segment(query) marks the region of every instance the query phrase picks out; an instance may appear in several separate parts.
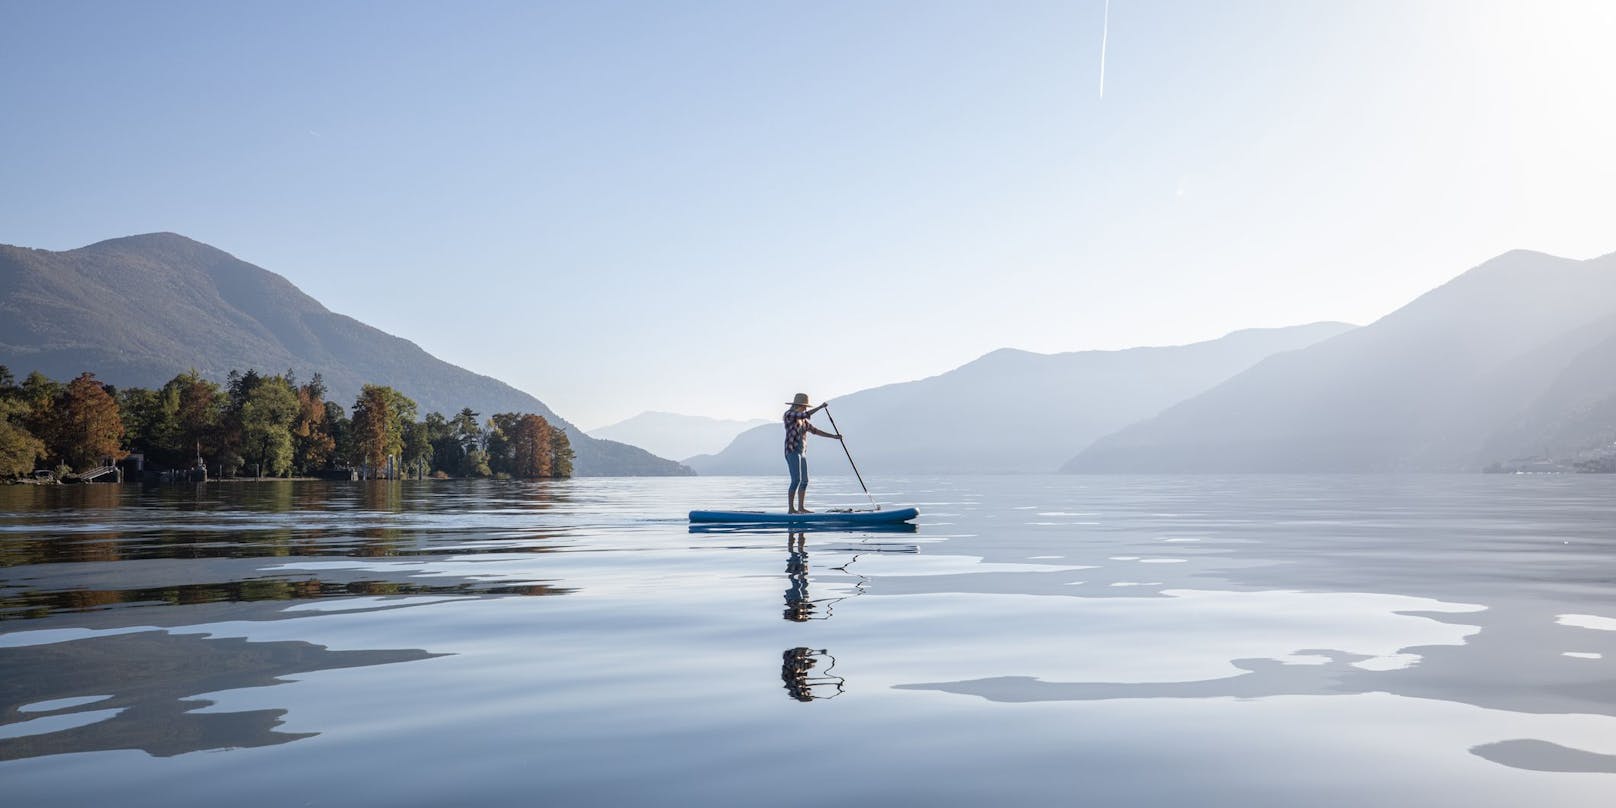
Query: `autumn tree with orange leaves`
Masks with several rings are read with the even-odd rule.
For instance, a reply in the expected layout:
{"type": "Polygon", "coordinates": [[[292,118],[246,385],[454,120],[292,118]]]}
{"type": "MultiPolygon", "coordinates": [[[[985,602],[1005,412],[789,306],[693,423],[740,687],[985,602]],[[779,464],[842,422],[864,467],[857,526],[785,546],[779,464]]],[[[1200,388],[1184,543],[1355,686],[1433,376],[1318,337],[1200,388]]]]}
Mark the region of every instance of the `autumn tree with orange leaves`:
{"type": "MultiPolygon", "coordinates": [[[[414,423],[416,415],[416,403],[391,387],[366,384],[354,404],[352,420],[353,461],[364,469],[367,477],[387,476],[390,458],[394,460],[403,451],[405,424],[414,423]]],[[[394,474],[399,473],[396,461],[391,468],[394,474]]]]}
{"type": "Polygon", "coordinates": [[[124,433],[124,426],[117,402],[102,383],[96,380],[92,373],[86,372],[67,384],[53,412],[56,444],[52,449],[52,454],[61,458],[75,469],[82,470],[98,465],[106,458],[115,461],[127,455],[121,446],[124,433]]]}
{"type": "Polygon", "coordinates": [[[521,478],[552,477],[551,448],[553,429],[541,416],[529,413],[523,415],[516,421],[514,432],[510,437],[513,459],[511,476],[521,478]]]}
{"type": "Polygon", "coordinates": [[[542,416],[530,413],[499,413],[490,418],[488,433],[488,450],[490,467],[496,472],[523,479],[561,477],[571,476],[574,453],[565,432],[550,425],[542,416]]]}
{"type": "Polygon", "coordinates": [[[297,388],[298,412],[292,427],[295,467],[304,470],[323,468],[331,458],[335,450],[335,441],[328,424],[328,412],[324,400],[326,389],[320,374],[316,373],[311,381],[297,388]]]}

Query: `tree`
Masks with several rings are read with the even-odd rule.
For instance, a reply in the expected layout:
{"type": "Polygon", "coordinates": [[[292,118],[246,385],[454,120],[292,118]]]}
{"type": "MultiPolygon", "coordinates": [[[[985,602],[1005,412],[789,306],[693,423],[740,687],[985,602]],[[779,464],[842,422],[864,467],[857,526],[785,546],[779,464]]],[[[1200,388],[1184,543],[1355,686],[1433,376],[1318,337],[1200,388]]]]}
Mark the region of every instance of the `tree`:
{"type": "MultiPolygon", "coordinates": [[[[465,476],[465,453],[452,431],[452,427],[446,424],[444,432],[431,438],[432,465],[435,469],[451,476],[465,476]]],[[[428,421],[438,414],[434,413],[428,416],[428,421]]]]}
{"type": "Polygon", "coordinates": [[[552,427],[551,442],[551,467],[553,477],[570,478],[573,473],[573,462],[576,454],[570,445],[570,440],[564,431],[552,427]]]}
{"type": "Polygon", "coordinates": [[[480,448],[484,437],[484,433],[478,422],[479,414],[469,408],[463,408],[450,422],[454,437],[461,445],[464,452],[476,448],[480,448]]]}
{"type": "Polygon", "coordinates": [[[21,416],[21,426],[30,434],[43,441],[46,449],[46,460],[54,465],[63,461],[61,456],[54,454],[54,448],[60,444],[59,434],[60,428],[57,406],[65,390],[64,386],[50,379],[38,371],[33,371],[25,380],[15,394],[27,409],[21,416]]]}
{"type": "Polygon", "coordinates": [[[195,466],[200,456],[213,456],[221,442],[222,422],[222,398],[218,387],[193,371],[176,376],[156,391],[129,387],[118,394],[120,412],[125,426],[125,445],[130,450],[143,452],[150,468],[189,468],[195,466]]]}
{"type": "Polygon", "coordinates": [[[396,451],[396,443],[389,434],[389,425],[393,419],[389,407],[389,398],[380,386],[366,384],[354,404],[352,422],[352,436],[353,462],[364,469],[366,477],[378,476],[385,467],[387,459],[396,451]]]}
{"type": "Polygon", "coordinates": [[[512,438],[519,415],[514,413],[498,413],[491,416],[485,427],[485,449],[488,467],[494,476],[502,475],[511,476],[514,465],[512,438]]]}
{"type": "Polygon", "coordinates": [[[245,428],[242,418],[243,405],[264,382],[266,378],[250,367],[245,373],[232,369],[227,376],[223,414],[219,423],[217,459],[222,475],[232,475],[248,464],[245,428]]]}
{"type": "Polygon", "coordinates": [[[233,409],[238,409],[249,394],[264,382],[265,378],[254,369],[249,368],[244,374],[233,369],[228,373],[226,389],[230,399],[230,404],[233,409]]]}
{"type": "Polygon", "coordinates": [[[44,442],[30,433],[22,424],[29,412],[29,408],[8,369],[0,365],[0,477],[15,477],[29,474],[46,454],[44,442]]]}
{"type": "MultiPolygon", "coordinates": [[[[25,476],[32,472],[39,460],[45,457],[46,451],[44,442],[30,434],[25,428],[5,420],[0,420],[0,476],[7,477],[25,476]]],[[[4,409],[8,404],[0,404],[0,409],[4,409]]]]}
{"type": "Polygon", "coordinates": [[[148,389],[131,387],[119,391],[117,398],[121,418],[125,428],[125,446],[131,450],[138,448],[144,450],[146,444],[150,442],[148,437],[156,426],[153,422],[160,418],[161,413],[157,391],[148,389]]]}
{"type": "Polygon", "coordinates": [[[223,437],[224,397],[219,386],[201,377],[197,370],[192,369],[187,373],[178,375],[163,387],[165,411],[170,405],[166,396],[172,394],[173,420],[173,449],[178,455],[176,465],[191,466],[199,459],[221,453],[228,442],[223,437]]]}
{"type": "Polygon", "coordinates": [[[540,416],[528,413],[520,415],[514,423],[510,435],[511,446],[512,476],[526,479],[548,477],[552,476],[551,426],[540,416]]]}
{"type": "Polygon", "coordinates": [[[491,417],[487,430],[488,464],[495,473],[521,478],[534,478],[570,476],[573,457],[573,452],[564,433],[551,425],[541,416],[530,413],[499,413],[491,417]]]}
{"type": "Polygon", "coordinates": [[[324,405],[325,414],[324,419],[326,432],[330,435],[332,443],[328,464],[342,463],[352,465],[352,458],[355,454],[352,423],[341,406],[335,402],[325,400],[324,405]]]}
{"type": "Polygon", "coordinates": [[[390,387],[366,384],[354,404],[353,425],[353,449],[355,462],[366,467],[369,475],[384,474],[389,460],[400,455],[404,447],[404,425],[414,421],[416,405],[413,401],[390,387]]]}
{"type": "Polygon", "coordinates": [[[479,448],[470,450],[465,457],[465,476],[485,478],[495,476],[489,461],[489,454],[483,449],[479,448]]]}
{"type": "Polygon", "coordinates": [[[302,474],[325,468],[332,458],[335,447],[335,439],[331,431],[332,421],[328,418],[329,410],[323,399],[326,389],[320,374],[316,373],[310,382],[296,389],[298,411],[291,430],[293,445],[293,465],[302,474]]]}
{"type": "Polygon", "coordinates": [[[241,394],[235,419],[240,429],[240,443],[243,455],[254,467],[258,477],[267,471],[273,476],[282,475],[291,469],[293,457],[293,442],[292,427],[300,412],[298,394],[283,376],[257,377],[255,383],[241,394]]]}
{"type": "Polygon", "coordinates": [[[449,423],[450,435],[441,442],[438,455],[440,467],[455,476],[491,476],[484,445],[487,436],[478,421],[479,414],[469,408],[463,408],[449,423]]]}
{"type": "Polygon", "coordinates": [[[391,408],[395,415],[396,420],[395,427],[402,436],[403,424],[415,422],[417,415],[417,406],[416,402],[398,391],[390,387],[383,387],[390,398],[391,408]]]}
{"type": "Polygon", "coordinates": [[[434,458],[434,442],[448,435],[447,421],[439,412],[428,413],[425,421],[404,423],[403,460],[404,467],[414,471],[417,478],[422,480],[432,469],[434,458]]]}
{"type": "Polygon", "coordinates": [[[121,448],[124,429],[117,402],[91,372],[85,372],[67,385],[58,404],[56,421],[58,446],[52,447],[52,452],[74,468],[82,470],[99,464],[103,459],[118,460],[128,453],[121,448]]]}

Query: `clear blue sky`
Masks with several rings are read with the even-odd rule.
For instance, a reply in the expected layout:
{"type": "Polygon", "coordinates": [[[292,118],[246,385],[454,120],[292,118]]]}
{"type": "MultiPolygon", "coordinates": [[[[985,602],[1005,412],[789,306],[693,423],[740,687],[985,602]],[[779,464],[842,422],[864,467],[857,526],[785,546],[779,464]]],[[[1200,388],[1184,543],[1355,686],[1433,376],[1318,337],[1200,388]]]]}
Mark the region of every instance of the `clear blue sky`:
{"type": "Polygon", "coordinates": [[[525,388],[586,429],[648,410],[769,418],[799,389],[820,398],[941,372],[1001,346],[1054,351],[1190,342],[1239,328],[1335,319],[1366,323],[1490,256],[1518,246],[1583,258],[1616,250],[1616,2],[1147,2],[1112,0],[1102,100],[1099,68],[1104,2],[273,2],[0,2],[0,242],[61,250],[116,236],[167,229],[207,242],[287,277],[331,308],[415,341],[438,356],[525,388]]]}

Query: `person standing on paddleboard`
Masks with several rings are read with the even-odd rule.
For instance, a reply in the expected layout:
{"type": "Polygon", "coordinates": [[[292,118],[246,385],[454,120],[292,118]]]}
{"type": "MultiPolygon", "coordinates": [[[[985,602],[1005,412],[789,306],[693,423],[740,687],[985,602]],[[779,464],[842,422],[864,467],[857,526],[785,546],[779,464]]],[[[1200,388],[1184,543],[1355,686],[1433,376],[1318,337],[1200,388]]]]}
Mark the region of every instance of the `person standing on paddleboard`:
{"type": "Polygon", "coordinates": [[[797,393],[783,417],[785,432],[785,458],[790,474],[790,486],[788,490],[788,513],[810,513],[804,505],[808,481],[807,463],[805,454],[807,433],[840,440],[842,435],[822,431],[810,423],[809,419],[812,415],[825,407],[825,403],[809,409],[809,396],[805,393],[797,393]]]}

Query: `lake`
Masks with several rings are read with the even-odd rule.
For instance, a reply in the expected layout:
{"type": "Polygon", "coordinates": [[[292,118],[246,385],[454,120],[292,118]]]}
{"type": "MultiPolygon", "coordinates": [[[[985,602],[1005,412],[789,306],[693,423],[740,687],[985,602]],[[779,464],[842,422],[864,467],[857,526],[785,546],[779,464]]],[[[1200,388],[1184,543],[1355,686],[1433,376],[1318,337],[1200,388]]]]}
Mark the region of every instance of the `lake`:
{"type": "MultiPolygon", "coordinates": [[[[1612,806],[1616,797],[1616,476],[905,477],[879,480],[876,501],[921,508],[914,531],[692,531],[685,511],[708,507],[783,508],[784,480],[760,478],[580,479],[559,482],[227,483],[143,489],[137,486],[0,487],[0,774],[8,805],[803,805],[1299,805],[1612,806]]],[[[869,504],[852,478],[816,478],[811,508],[869,504]]]]}

